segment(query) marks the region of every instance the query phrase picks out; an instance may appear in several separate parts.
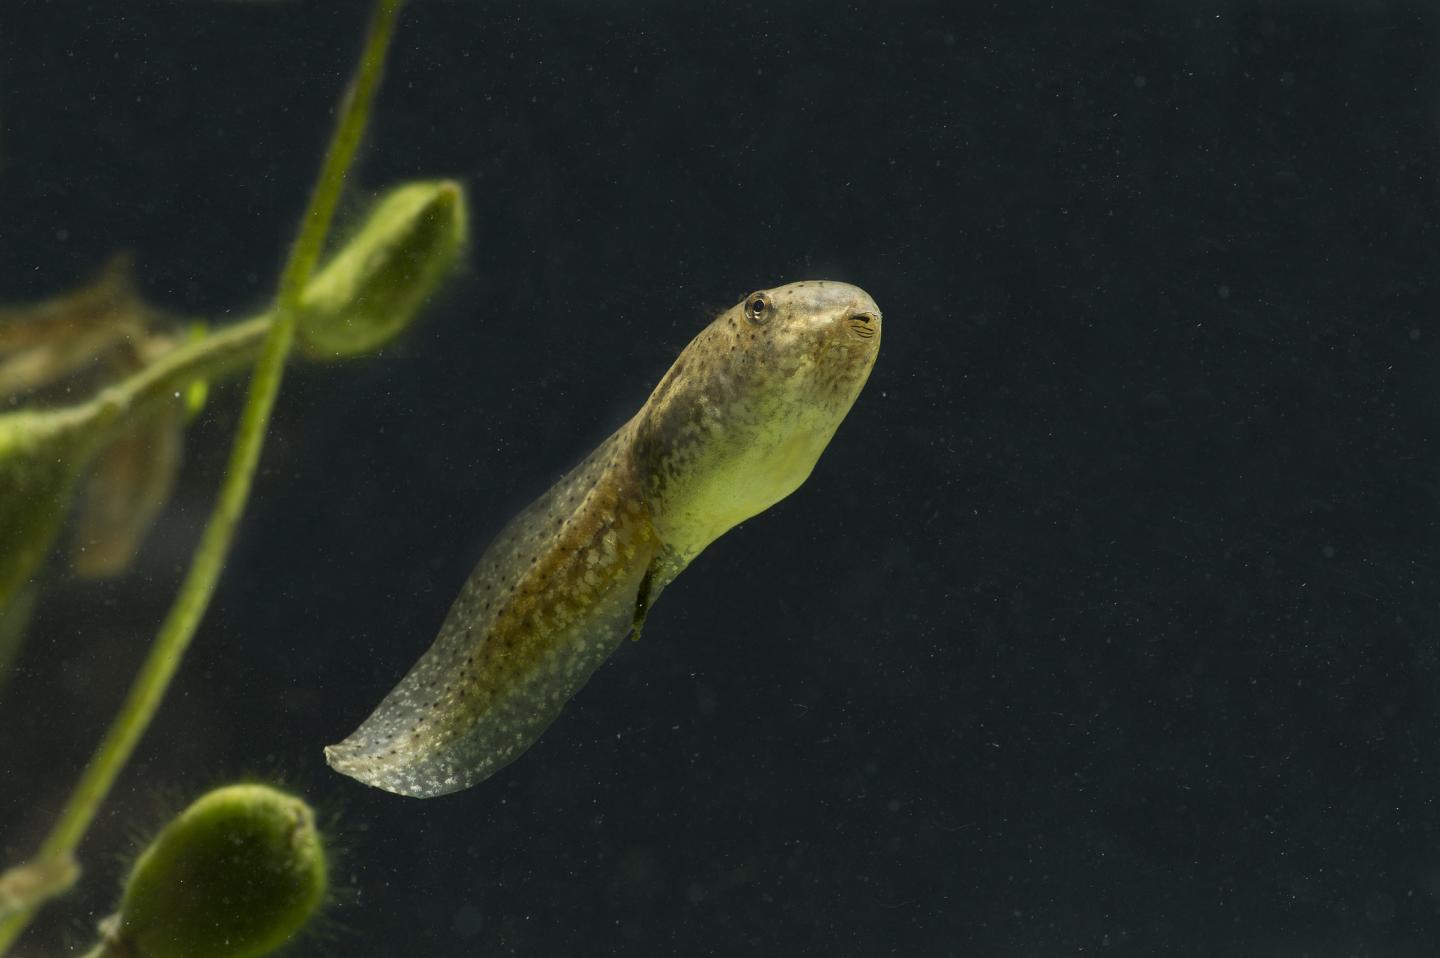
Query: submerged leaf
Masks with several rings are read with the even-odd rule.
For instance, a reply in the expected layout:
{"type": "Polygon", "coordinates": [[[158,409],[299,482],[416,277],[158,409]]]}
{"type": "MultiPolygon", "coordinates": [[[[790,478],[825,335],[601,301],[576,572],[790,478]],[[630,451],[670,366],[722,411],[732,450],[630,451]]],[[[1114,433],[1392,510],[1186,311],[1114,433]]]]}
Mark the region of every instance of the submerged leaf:
{"type": "MultiPolygon", "coordinates": [[[[76,481],[94,452],[101,450],[94,471],[84,485],[76,543],[76,570],[84,576],[116,574],[130,563],[145,532],[168,498],[180,455],[184,421],[181,402],[167,397],[158,405],[153,403],[106,448],[101,445],[112,438],[104,429],[115,418],[94,402],[64,410],[25,411],[0,418],[0,610],[18,583],[24,581],[42,561],[60,525],[76,481]],[[92,428],[76,430],[78,424],[88,421],[92,428]]],[[[176,322],[142,300],[134,288],[130,255],[113,256],[96,279],[84,287],[29,306],[0,309],[0,398],[23,396],[41,402],[124,382],[182,344],[186,337],[170,333],[176,322]]]]}
{"type": "Polygon", "coordinates": [[[4,607],[16,590],[23,585],[44,559],[60,527],[71,492],[99,442],[104,439],[105,421],[100,408],[89,405],[75,409],[47,411],[21,411],[0,416],[0,608],[4,607]]]}
{"type": "Polygon", "coordinates": [[[373,351],[405,329],[454,263],[467,234],[467,218],[462,187],[452,180],[406,184],[391,191],[379,201],[357,234],[316,274],[303,293],[297,333],[305,352],[314,358],[349,358],[373,351]]]}
{"type": "Polygon", "coordinates": [[[182,456],[186,405],[178,399],[132,427],[100,452],[81,489],[75,524],[71,536],[71,558],[74,571],[84,578],[116,576],[130,566],[151,525],[169,500],[182,456]]]}
{"type": "MultiPolygon", "coordinates": [[[[81,373],[91,376],[81,388],[112,386],[85,404],[47,411],[25,409],[0,416],[0,610],[39,566],[55,539],[80,476],[93,459],[94,471],[84,485],[72,555],[76,572],[89,577],[123,572],[170,495],[181,454],[185,416],[203,404],[206,376],[242,366],[263,339],[265,317],[208,334],[192,327],[189,334],[172,335],[174,320],[140,300],[130,279],[130,259],[124,255],[113,258],[95,283],[30,307],[0,309],[0,399],[20,395],[71,394],[81,373]],[[164,392],[150,373],[168,363],[164,392]]],[[[406,327],[453,264],[467,234],[463,189],[454,181],[429,181],[403,185],[383,196],[359,230],[306,286],[299,316],[299,335],[308,353],[317,358],[349,357],[374,350],[406,327]]]]}
{"type": "Polygon", "coordinates": [[[22,307],[0,308],[0,399],[33,392],[84,369],[112,348],[128,341],[144,340],[154,314],[136,293],[131,277],[132,259],[127,253],[111,257],[94,280],[83,287],[39,303],[22,307]]]}
{"type": "Polygon", "coordinates": [[[13,663],[23,642],[26,631],[33,615],[39,590],[34,581],[28,581],[13,594],[8,602],[0,605],[0,701],[2,701],[6,682],[11,672],[13,663]]]}

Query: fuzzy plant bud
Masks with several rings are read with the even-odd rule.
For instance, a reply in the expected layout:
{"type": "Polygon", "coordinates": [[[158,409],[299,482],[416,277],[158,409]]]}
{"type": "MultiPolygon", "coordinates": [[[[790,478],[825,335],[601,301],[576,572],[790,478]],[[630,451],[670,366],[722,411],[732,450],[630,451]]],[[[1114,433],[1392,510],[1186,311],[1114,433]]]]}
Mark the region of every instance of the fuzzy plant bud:
{"type": "Polygon", "coordinates": [[[304,801],[264,785],[235,785],[217,789],[200,798],[165,827],[137,861],[127,881],[119,913],[108,926],[109,953],[142,958],[249,958],[270,953],[299,931],[323,899],[327,885],[327,862],[311,809],[304,801]]]}
{"type": "Polygon", "coordinates": [[[322,267],[304,289],[298,321],[298,338],[306,353],[316,359],[348,358],[374,351],[406,328],[455,262],[467,234],[467,217],[462,186],[452,180],[416,182],[392,189],[378,201],[358,232],[322,267]]]}

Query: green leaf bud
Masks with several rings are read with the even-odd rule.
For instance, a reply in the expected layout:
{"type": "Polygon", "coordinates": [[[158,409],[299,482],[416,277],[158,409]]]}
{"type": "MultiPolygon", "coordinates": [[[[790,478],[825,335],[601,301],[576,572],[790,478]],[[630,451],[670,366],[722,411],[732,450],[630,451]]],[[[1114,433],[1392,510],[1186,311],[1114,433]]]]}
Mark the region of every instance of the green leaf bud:
{"type": "Polygon", "coordinates": [[[467,218],[463,190],[458,182],[445,180],[411,183],[394,189],[379,200],[359,231],[322,267],[304,289],[298,321],[298,339],[307,354],[318,359],[347,358],[372,352],[406,328],[454,263],[467,235],[467,218]]]}
{"type": "Polygon", "coordinates": [[[264,785],[233,785],[208,792],[171,822],[141,855],[128,878],[120,910],[108,932],[114,952],[145,958],[244,958],[265,955],[290,939],[316,910],[327,888],[327,862],[311,808],[303,801],[264,785]]]}

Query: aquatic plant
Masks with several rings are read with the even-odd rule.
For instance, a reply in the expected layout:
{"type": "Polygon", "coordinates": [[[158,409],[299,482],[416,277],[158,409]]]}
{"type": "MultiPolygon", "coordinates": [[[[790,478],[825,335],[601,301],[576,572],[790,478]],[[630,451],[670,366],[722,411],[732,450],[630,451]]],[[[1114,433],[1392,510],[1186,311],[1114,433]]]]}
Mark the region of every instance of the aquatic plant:
{"type": "Polygon", "coordinates": [[[232,785],[208,792],[168,824],[138,858],[127,879],[119,912],[102,923],[103,938],[90,955],[138,958],[252,958],[268,953],[294,936],[318,908],[327,890],[328,864],[311,807],[298,798],[263,785],[232,785]]]}
{"type": "MultiPolygon", "coordinates": [[[[294,341],[316,360],[369,354],[406,327],[455,258],[467,232],[463,196],[458,184],[443,181],[402,185],[378,201],[363,227],[318,270],[342,188],[365,127],[402,0],[378,0],[370,31],[310,199],[282,273],[272,309],[254,319],[211,331],[171,348],[77,404],[0,414],[0,654],[17,644],[30,594],[28,584],[50,550],[87,468],[106,450],[171,407],[178,392],[250,365],[253,370],[218,499],[175,599],[129,693],[34,860],[0,875],[0,956],[7,951],[42,901],[66,890],[78,875],[74,853],[117,776],[148,726],[205,612],[247,501],[269,421],[294,341]]],[[[259,955],[288,937],[313,907],[324,887],[324,869],[308,810],[296,799],[248,786],[214,792],[183,813],[142,857],[129,881],[113,934],[144,955],[259,955]],[[254,892],[226,918],[243,947],[229,952],[201,943],[190,908],[175,899],[177,878],[254,892]],[[223,838],[251,849],[231,859],[235,873],[220,878],[201,864],[223,838]],[[265,854],[282,846],[297,854],[277,871],[265,854]],[[266,918],[260,914],[284,889],[298,896],[266,918]],[[296,839],[317,851],[297,853],[296,839]]],[[[41,344],[13,351],[5,368],[25,374],[24,385],[64,374],[103,347],[104,337],[76,337],[59,349],[41,336],[41,344]]]]}

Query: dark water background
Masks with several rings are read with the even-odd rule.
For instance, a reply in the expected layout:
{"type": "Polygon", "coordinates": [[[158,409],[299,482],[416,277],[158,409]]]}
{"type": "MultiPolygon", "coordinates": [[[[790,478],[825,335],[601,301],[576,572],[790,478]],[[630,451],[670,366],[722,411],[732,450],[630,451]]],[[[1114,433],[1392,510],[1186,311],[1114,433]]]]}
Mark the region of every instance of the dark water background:
{"type": "MultiPolygon", "coordinates": [[[[135,838],[205,787],[255,773],[288,781],[336,822],[342,902],[294,954],[485,955],[1423,956],[1440,950],[1440,531],[1437,166],[1440,137],[1440,6],[1367,2],[1030,3],[416,3],[406,12],[350,204],[402,178],[451,175],[468,184],[475,233],[465,275],[401,344],[342,368],[292,365],[247,521],[211,611],[159,717],[83,849],[87,882],[35,929],[32,945],[82,943],[109,908],[135,838]],[[641,643],[621,649],[525,758],[477,789],[421,803],[365,789],[325,768],[319,748],[348,733],[426,646],[489,534],[628,414],[710,313],[755,288],[810,276],[862,284],[885,310],[885,344],[869,386],[810,481],[797,495],[718,542],[664,596],[641,643]]],[[[146,295],[181,314],[240,318],[266,303],[357,49],[366,7],[352,3],[10,3],[0,6],[0,294],[35,299],[78,283],[116,248],[135,250],[146,295]]],[[[220,388],[191,433],[181,491],[132,576],[105,586],[75,584],[57,560],[0,721],[0,857],[29,854],[114,708],[169,600],[217,485],[241,390],[220,388]]]]}

